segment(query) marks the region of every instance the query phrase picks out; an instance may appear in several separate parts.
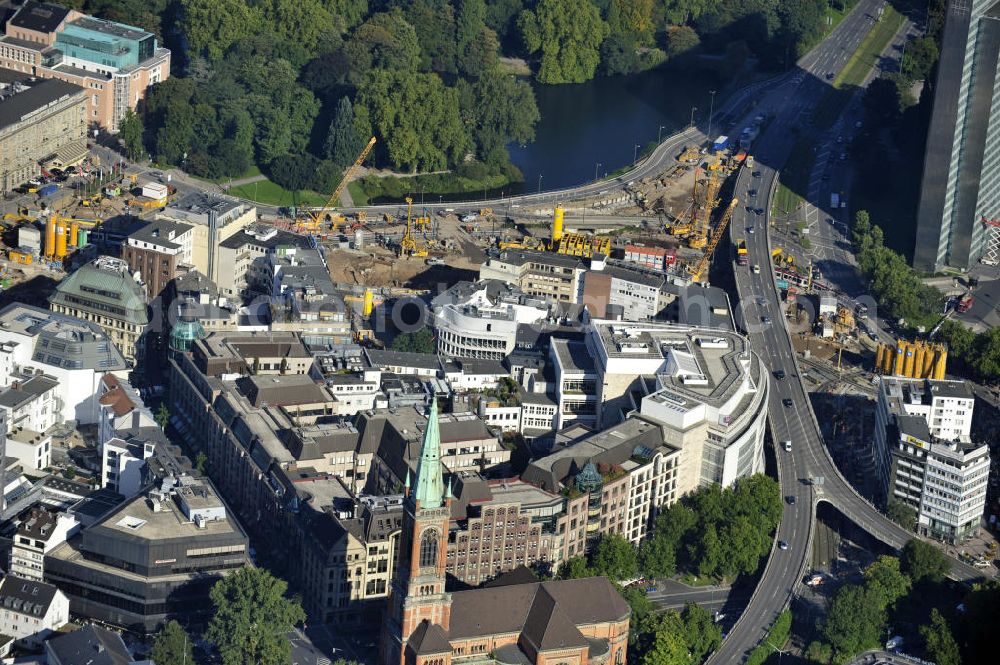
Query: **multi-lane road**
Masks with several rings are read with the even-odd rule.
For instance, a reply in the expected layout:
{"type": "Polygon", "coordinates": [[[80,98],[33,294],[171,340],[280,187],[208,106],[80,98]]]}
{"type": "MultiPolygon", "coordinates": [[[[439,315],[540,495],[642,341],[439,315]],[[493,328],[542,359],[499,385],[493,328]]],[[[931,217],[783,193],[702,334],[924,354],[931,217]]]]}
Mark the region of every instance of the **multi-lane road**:
{"type": "MultiPolygon", "coordinates": [[[[827,75],[845,64],[840,43],[856,43],[868,29],[880,0],[863,0],[836,29],[833,35],[800,64],[800,81],[795,90],[794,103],[780,90],[771,91],[761,106],[775,109],[775,117],[754,148],[759,161],[754,172],[743,169],[736,181],[736,195],[745,198],[748,191],[755,190],[763,212],[760,216],[739,205],[731,227],[732,240],[747,239],[750,266],[760,265],[759,274],[748,267],[736,267],[742,321],[754,348],[772,372],[784,372],[785,380],[773,379],[769,409],[780,483],[784,496],[797,496],[794,504],[787,503],[775,540],[787,543],[787,549],[775,547],[749,605],[710,663],[739,663],[748,651],[760,642],[769,627],[799,589],[800,581],[809,563],[813,527],[817,502],[826,501],[875,538],[898,549],[913,535],[890,521],[856,492],[840,474],[827,451],[803,383],[790,336],[778,300],[772,271],[767,219],[778,173],[796,143],[791,127],[799,123],[799,116],[815,107],[825,94],[827,75]],[[792,441],[789,453],[780,442],[792,441]]],[[[983,576],[979,570],[954,560],[951,576],[957,579],[973,579],[983,576]]]]}

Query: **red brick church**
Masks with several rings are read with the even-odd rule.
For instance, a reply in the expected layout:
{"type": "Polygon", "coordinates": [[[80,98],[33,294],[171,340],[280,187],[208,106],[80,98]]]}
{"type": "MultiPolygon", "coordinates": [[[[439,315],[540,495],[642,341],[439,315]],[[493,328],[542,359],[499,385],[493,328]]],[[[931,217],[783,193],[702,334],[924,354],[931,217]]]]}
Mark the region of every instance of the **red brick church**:
{"type": "Polygon", "coordinates": [[[451,488],[444,485],[440,456],[440,435],[436,403],[432,404],[413,486],[407,477],[405,509],[397,571],[391,588],[380,643],[380,665],[458,665],[467,662],[513,665],[625,665],[630,609],[612,584],[604,577],[571,580],[513,584],[448,593],[445,589],[446,550],[450,518],[451,488]]]}

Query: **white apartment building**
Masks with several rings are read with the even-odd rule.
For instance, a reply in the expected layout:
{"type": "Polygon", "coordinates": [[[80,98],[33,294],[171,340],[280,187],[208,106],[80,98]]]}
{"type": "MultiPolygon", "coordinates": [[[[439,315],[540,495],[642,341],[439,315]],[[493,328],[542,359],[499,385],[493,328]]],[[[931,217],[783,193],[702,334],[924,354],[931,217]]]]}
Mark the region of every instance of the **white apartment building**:
{"type": "Polygon", "coordinates": [[[123,430],[133,430],[137,428],[158,428],[155,418],[128,381],[108,374],[100,382],[97,394],[101,412],[98,424],[98,445],[120,435],[123,430]]]}
{"type": "Polygon", "coordinates": [[[599,378],[593,356],[583,342],[553,338],[550,343],[550,357],[555,375],[557,406],[555,430],[561,429],[574,422],[592,426],[599,425],[601,408],[598,387],[599,378]]]}
{"type": "Polygon", "coordinates": [[[20,578],[14,575],[7,575],[0,583],[0,633],[11,636],[20,644],[29,648],[41,647],[48,636],[69,622],[69,600],[57,587],[43,582],[20,578]]]}
{"type": "Polygon", "coordinates": [[[514,350],[518,324],[533,324],[545,320],[549,315],[549,308],[544,300],[526,295],[520,288],[499,280],[488,279],[477,282],[461,282],[432,300],[432,307],[438,340],[438,353],[445,357],[502,360],[514,350]]]}
{"type": "Polygon", "coordinates": [[[956,381],[883,377],[879,390],[874,441],[876,468],[882,486],[884,499],[901,501],[917,509],[919,533],[954,543],[960,542],[977,533],[985,506],[990,467],[989,446],[985,443],[972,443],[970,437],[974,396],[967,383],[956,381]]]}
{"type": "Polygon", "coordinates": [[[19,303],[13,303],[0,311],[0,387],[7,387],[30,380],[39,372],[55,381],[57,385],[53,400],[56,407],[55,418],[57,422],[74,420],[81,424],[97,423],[101,410],[98,398],[101,376],[114,374],[126,377],[128,368],[122,355],[98,324],[19,303]]]}
{"type": "Polygon", "coordinates": [[[16,459],[24,468],[39,471],[51,466],[51,435],[24,428],[18,427],[6,435],[6,441],[5,456],[16,459]]]}
{"type": "Polygon", "coordinates": [[[6,413],[7,434],[19,428],[40,432],[44,432],[62,420],[62,408],[58,399],[59,385],[55,379],[37,373],[26,380],[14,379],[8,389],[0,393],[0,409],[6,413]]]}
{"type": "Polygon", "coordinates": [[[13,574],[25,579],[42,581],[44,576],[44,555],[80,531],[81,526],[75,517],[66,513],[53,513],[41,508],[32,508],[22,520],[12,539],[9,571],[13,574]]]}
{"type": "Polygon", "coordinates": [[[588,327],[585,356],[593,357],[599,427],[609,427],[635,412],[664,426],[665,443],[681,451],[678,485],[682,494],[708,484],[730,485],[739,478],[763,471],[763,452],[767,410],[768,373],[760,358],[753,353],[746,337],[729,331],[664,324],[645,324],[597,320],[588,327]]]}
{"type": "Polygon", "coordinates": [[[145,473],[146,461],[155,453],[155,442],[147,439],[138,438],[127,441],[116,436],[101,444],[101,486],[112,490],[128,498],[137,495],[143,487],[143,480],[145,473]]]}

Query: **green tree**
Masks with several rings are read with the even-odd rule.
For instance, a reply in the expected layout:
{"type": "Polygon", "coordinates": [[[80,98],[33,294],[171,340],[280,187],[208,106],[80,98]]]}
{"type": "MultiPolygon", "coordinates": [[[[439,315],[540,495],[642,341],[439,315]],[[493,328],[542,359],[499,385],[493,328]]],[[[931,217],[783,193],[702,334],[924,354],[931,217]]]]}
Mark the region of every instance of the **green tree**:
{"type": "Polygon", "coordinates": [[[420,353],[434,353],[436,349],[435,342],[432,332],[427,328],[422,328],[416,331],[401,333],[394,338],[391,346],[392,350],[398,351],[420,353]]]}
{"type": "Polygon", "coordinates": [[[722,631],[721,626],[712,621],[712,617],[708,611],[698,604],[688,603],[680,614],[683,622],[685,639],[690,657],[690,662],[695,664],[703,662],[709,654],[716,650],[722,643],[722,631]]]}
{"type": "Polygon", "coordinates": [[[579,556],[566,559],[559,568],[558,575],[559,579],[567,580],[570,579],[579,579],[594,576],[595,572],[590,568],[585,557],[579,556]]]}
{"type": "Polygon", "coordinates": [[[184,629],[177,621],[171,619],[155,637],[150,655],[151,659],[158,665],[181,665],[194,664],[193,643],[184,629]]]}
{"type": "Polygon", "coordinates": [[[665,578],[673,576],[676,572],[677,562],[677,545],[655,531],[652,536],[644,540],[640,546],[640,553],[641,569],[644,575],[654,578],[665,578]]]}
{"type": "Polygon", "coordinates": [[[380,69],[389,70],[402,75],[416,71],[420,63],[421,49],[416,32],[399,8],[389,12],[377,13],[358,27],[343,48],[348,64],[348,81],[364,90],[368,84],[365,79],[369,72],[380,69]]]}
{"type": "Polygon", "coordinates": [[[879,647],[887,622],[887,615],[881,592],[875,589],[854,585],[848,585],[840,589],[833,598],[823,626],[823,635],[832,647],[835,655],[839,660],[845,660],[862,651],[879,647]]]}
{"type": "Polygon", "coordinates": [[[350,98],[344,96],[339,99],[327,136],[324,146],[324,152],[326,157],[343,168],[352,164],[364,146],[364,141],[357,129],[354,111],[350,98]]]}
{"type": "Polygon", "coordinates": [[[524,11],[518,21],[523,43],[531,53],[541,50],[541,59],[537,77],[541,83],[580,83],[593,78],[599,61],[599,48],[607,32],[607,24],[601,19],[599,10],[588,0],[540,0],[536,6],[534,12],[524,11]]]}
{"type": "Polygon", "coordinates": [[[646,42],[651,38],[653,27],[652,18],[653,0],[611,0],[608,9],[607,18],[608,27],[611,34],[629,35],[641,42],[646,42]]]}
{"type": "Polygon", "coordinates": [[[634,35],[616,33],[612,33],[605,39],[600,48],[601,60],[601,66],[603,73],[610,76],[625,75],[636,72],[639,68],[641,63],[638,50],[638,45],[634,35]]]}
{"type": "Polygon", "coordinates": [[[295,155],[287,154],[279,157],[272,161],[268,168],[269,178],[278,185],[293,192],[293,201],[297,200],[297,194],[308,187],[311,182],[319,161],[311,155],[295,155]]]}
{"type": "Polygon", "coordinates": [[[865,569],[864,574],[868,589],[873,589],[880,594],[885,607],[894,607],[897,601],[908,593],[912,585],[910,578],[901,572],[899,558],[892,556],[883,555],[865,569]]]}
{"type": "Polygon", "coordinates": [[[329,37],[328,31],[331,29],[334,17],[324,5],[323,0],[267,0],[263,5],[263,19],[276,36],[288,42],[295,42],[309,52],[314,52],[321,40],[329,37]]]}
{"type": "Polygon", "coordinates": [[[928,656],[937,665],[961,665],[962,661],[958,646],[946,621],[937,608],[931,610],[930,624],[919,627],[919,632],[924,641],[924,646],[928,656]]]}
{"type": "Polygon", "coordinates": [[[196,454],[195,468],[199,475],[204,475],[207,461],[207,456],[204,452],[200,451],[196,454]]]}
{"type": "Polygon", "coordinates": [[[410,170],[438,170],[460,163],[471,146],[471,141],[460,117],[458,93],[455,89],[446,87],[436,74],[413,74],[402,71],[375,70],[371,72],[355,103],[358,125],[363,135],[370,131],[379,138],[382,153],[394,167],[410,170]]]}
{"type": "Polygon", "coordinates": [[[406,10],[406,19],[413,27],[417,35],[434,35],[435,39],[421,39],[421,69],[450,74],[457,73],[456,56],[457,52],[456,37],[456,21],[453,7],[448,2],[442,5],[434,0],[415,0],[406,10]]]}
{"type": "Polygon", "coordinates": [[[906,544],[901,552],[900,561],[901,568],[915,584],[925,581],[936,583],[942,582],[950,569],[950,562],[944,553],[934,545],[918,539],[911,539],[906,544]]]}
{"type": "Polygon", "coordinates": [[[165,402],[161,402],[158,410],[155,416],[155,420],[161,429],[165,429],[170,418],[170,412],[165,402]]]}
{"type": "Polygon", "coordinates": [[[213,586],[210,593],[214,608],[214,614],[204,637],[218,649],[223,665],[241,665],[252,662],[261,665],[283,665],[291,660],[291,645],[287,636],[295,625],[305,621],[305,614],[298,602],[285,597],[287,583],[261,568],[243,568],[228,575],[213,586]]]}
{"type": "Polygon", "coordinates": [[[129,159],[134,160],[138,159],[144,152],[143,141],[143,136],[144,130],[141,118],[132,110],[128,108],[119,126],[119,138],[125,147],[126,153],[129,159]]]}
{"type": "Polygon", "coordinates": [[[830,645],[817,640],[809,643],[805,653],[806,659],[821,665],[825,665],[830,662],[832,655],[832,650],[830,645]]]}
{"type": "Polygon", "coordinates": [[[886,511],[887,516],[893,521],[911,532],[915,530],[917,521],[917,513],[915,509],[906,503],[896,499],[890,499],[887,504],[886,511]]]}
{"type": "Polygon", "coordinates": [[[261,27],[261,19],[259,11],[251,7],[243,0],[181,0],[182,9],[180,27],[191,50],[214,60],[219,60],[228,48],[239,39],[255,32],[261,27]]]}
{"type": "Polygon", "coordinates": [[[683,626],[676,612],[671,611],[666,613],[657,626],[647,649],[641,649],[640,665],[688,665],[691,661],[688,655],[688,649],[685,643],[683,626]]]}
{"type": "Polygon", "coordinates": [[[668,58],[673,58],[692,51],[700,45],[700,38],[695,30],[689,26],[683,25],[672,25],[667,27],[666,34],[666,52],[668,58]]]}
{"type": "Polygon", "coordinates": [[[606,576],[613,580],[618,581],[634,578],[638,572],[638,559],[636,549],[629,541],[617,534],[609,534],[602,537],[595,545],[590,558],[591,566],[596,574],[606,576]]]}
{"type": "Polygon", "coordinates": [[[903,75],[910,80],[924,80],[928,77],[939,57],[939,51],[937,43],[933,37],[925,36],[910,41],[906,45],[901,65],[903,75]]]}
{"type": "Polygon", "coordinates": [[[506,146],[512,142],[524,144],[534,140],[536,124],[540,117],[533,90],[529,84],[494,68],[472,83],[463,81],[458,84],[462,123],[471,130],[478,156],[485,163],[493,165],[504,164],[507,160],[506,146]],[[484,99],[492,100],[489,104],[482,103],[484,99]]]}

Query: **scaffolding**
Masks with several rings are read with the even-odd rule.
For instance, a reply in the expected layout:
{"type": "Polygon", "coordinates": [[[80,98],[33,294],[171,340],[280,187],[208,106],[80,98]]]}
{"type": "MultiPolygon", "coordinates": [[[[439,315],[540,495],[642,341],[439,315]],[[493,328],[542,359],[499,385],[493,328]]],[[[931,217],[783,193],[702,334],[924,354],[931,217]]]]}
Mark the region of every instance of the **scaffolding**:
{"type": "Polygon", "coordinates": [[[987,227],[986,248],[984,255],[981,259],[981,263],[991,266],[997,266],[1000,262],[1000,219],[990,219],[983,217],[983,224],[987,227]]]}

